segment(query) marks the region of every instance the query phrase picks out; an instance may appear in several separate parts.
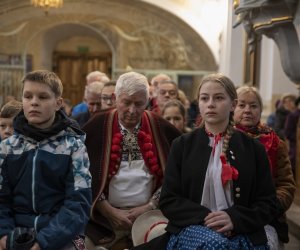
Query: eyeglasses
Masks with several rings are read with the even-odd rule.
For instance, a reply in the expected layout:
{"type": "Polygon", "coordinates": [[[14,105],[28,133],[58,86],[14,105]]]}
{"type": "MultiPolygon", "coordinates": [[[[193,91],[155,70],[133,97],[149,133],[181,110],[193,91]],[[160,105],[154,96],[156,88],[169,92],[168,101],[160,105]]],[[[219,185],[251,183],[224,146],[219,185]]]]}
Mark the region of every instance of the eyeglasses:
{"type": "Polygon", "coordinates": [[[105,95],[101,96],[101,100],[105,102],[111,101],[112,103],[114,101],[111,94],[111,96],[103,96],[105,95]]]}

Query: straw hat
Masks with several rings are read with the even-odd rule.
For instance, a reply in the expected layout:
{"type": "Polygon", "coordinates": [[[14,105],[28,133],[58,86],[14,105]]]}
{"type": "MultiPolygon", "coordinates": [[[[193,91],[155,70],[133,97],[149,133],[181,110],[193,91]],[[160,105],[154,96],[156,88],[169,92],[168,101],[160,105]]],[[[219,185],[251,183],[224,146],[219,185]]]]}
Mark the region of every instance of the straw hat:
{"type": "Polygon", "coordinates": [[[137,218],[133,224],[132,229],[132,237],[133,245],[136,246],[147,242],[154,238],[155,238],[161,235],[166,232],[165,228],[168,222],[168,219],[164,216],[160,210],[156,209],[155,210],[151,210],[141,215],[137,218]]]}

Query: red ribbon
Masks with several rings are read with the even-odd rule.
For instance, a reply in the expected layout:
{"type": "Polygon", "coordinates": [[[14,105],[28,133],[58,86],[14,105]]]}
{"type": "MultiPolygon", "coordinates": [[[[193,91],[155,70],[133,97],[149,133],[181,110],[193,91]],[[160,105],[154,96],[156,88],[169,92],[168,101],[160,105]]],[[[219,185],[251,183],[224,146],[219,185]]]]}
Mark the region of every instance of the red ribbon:
{"type": "Polygon", "coordinates": [[[226,162],[226,156],[223,154],[222,153],[220,157],[222,164],[222,169],[221,178],[223,187],[227,182],[231,180],[237,180],[239,174],[237,169],[232,166],[226,162]]]}
{"type": "Polygon", "coordinates": [[[144,243],[147,243],[148,242],[148,238],[151,231],[157,226],[161,224],[166,224],[168,223],[164,221],[160,221],[158,222],[157,222],[151,225],[150,227],[144,236],[144,243]]]}

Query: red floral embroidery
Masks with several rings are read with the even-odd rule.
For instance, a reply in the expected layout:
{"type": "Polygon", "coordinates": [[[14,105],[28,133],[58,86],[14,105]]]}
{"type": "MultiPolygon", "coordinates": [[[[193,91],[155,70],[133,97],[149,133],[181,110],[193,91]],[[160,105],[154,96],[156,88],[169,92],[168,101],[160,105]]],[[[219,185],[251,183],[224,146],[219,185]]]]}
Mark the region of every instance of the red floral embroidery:
{"type": "Polygon", "coordinates": [[[221,178],[223,186],[226,185],[227,182],[231,180],[237,180],[239,174],[237,169],[232,166],[231,165],[227,163],[226,158],[227,157],[223,154],[222,153],[220,157],[222,164],[222,171],[221,178]]]}

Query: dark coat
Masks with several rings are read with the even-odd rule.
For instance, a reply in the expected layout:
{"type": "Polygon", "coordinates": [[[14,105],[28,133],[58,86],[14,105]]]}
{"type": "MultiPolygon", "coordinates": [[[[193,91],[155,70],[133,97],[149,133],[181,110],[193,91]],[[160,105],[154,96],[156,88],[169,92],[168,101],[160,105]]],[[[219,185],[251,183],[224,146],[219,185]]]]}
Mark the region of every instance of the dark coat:
{"type": "MultiPolygon", "coordinates": [[[[92,175],[92,182],[93,204],[91,214],[91,219],[87,228],[87,235],[95,242],[104,237],[113,237],[113,232],[111,227],[105,218],[100,214],[96,208],[97,197],[103,192],[107,180],[108,172],[108,167],[110,155],[112,132],[112,127],[114,116],[117,111],[114,109],[94,116],[83,128],[86,133],[86,144],[90,162],[90,171],[92,175]]],[[[144,111],[149,121],[153,138],[158,152],[158,159],[160,163],[160,167],[164,170],[166,161],[172,141],[181,134],[174,126],[162,118],[149,111],[144,111]]]]}
{"type": "MultiPolygon", "coordinates": [[[[169,219],[169,223],[166,228],[167,233],[147,244],[138,246],[134,249],[165,249],[166,245],[168,241],[169,233],[176,234],[189,225],[203,225],[204,219],[211,211],[207,208],[201,205],[202,193],[208,164],[212,148],[208,146],[209,139],[204,129],[201,128],[177,138],[173,143],[167,163],[164,181],[159,206],[164,215],[169,219]]],[[[239,172],[239,176],[237,180],[233,181],[232,191],[234,200],[234,205],[225,210],[230,216],[234,226],[234,233],[239,234],[246,234],[254,245],[261,245],[267,242],[264,226],[271,222],[274,217],[278,214],[278,202],[270,171],[269,162],[263,145],[239,131],[235,131],[230,140],[227,152],[227,157],[231,165],[235,167],[239,172]]]]}

